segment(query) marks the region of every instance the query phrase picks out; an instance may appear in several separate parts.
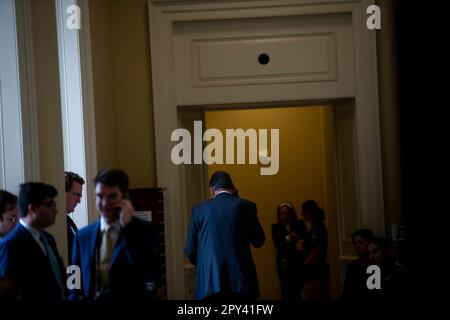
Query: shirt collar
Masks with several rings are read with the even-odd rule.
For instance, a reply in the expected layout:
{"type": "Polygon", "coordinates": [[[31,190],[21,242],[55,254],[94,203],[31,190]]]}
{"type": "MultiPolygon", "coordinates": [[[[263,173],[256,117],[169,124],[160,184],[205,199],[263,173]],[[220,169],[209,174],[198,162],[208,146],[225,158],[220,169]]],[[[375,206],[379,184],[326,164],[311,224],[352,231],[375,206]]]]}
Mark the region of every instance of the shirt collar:
{"type": "Polygon", "coordinates": [[[115,220],[113,223],[109,224],[107,223],[105,218],[102,216],[101,215],[100,222],[100,228],[102,232],[106,230],[108,226],[110,226],[114,228],[115,230],[119,230],[120,228],[120,224],[119,219],[115,220]]]}
{"type": "Polygon", "coordinates": [[[27,229],[35,239],[39,239],[41,233],[42,232],[32,227],[28,224],[22,219],[19,220],[19,221],[21,225],[27,229]]]}
{"type": "Polygon", "coordinates": [[[232,192],[224,190],[218,192],[214,195],[217,196],[222,193],[227,193],[231,195],[232,195],[232,192]]]}

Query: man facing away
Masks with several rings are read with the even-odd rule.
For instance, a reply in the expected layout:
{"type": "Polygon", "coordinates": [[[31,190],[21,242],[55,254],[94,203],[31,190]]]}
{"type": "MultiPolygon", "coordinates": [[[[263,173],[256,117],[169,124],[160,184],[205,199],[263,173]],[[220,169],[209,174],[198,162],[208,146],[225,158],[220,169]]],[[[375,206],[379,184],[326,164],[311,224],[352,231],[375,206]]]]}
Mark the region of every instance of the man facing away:
{"type": "Polygon", "coordinates": [[[248,300],[257,299],[260,294],[256,270],[251,251],[250,245],[259,248],[265,243],[265,235],[257,216],[256,204],[250,201],[239,198],[235,194],[235,188],[228,172],[218,171],[212,175],[209,185],[214,198],[193,208],[189,228],[185,252],[191,263],[196,266],[196,299],[206,299],[211,301],[240,300],[248,300]]]}
{"type": "Polygon", "coordinates": [[[4,190],[0,190],[0,241],[10,232],[14,229],[19,219],[19,215],[17,205],[17,196],[9,192],[4,190]]]}
{"type": "Polygon", "coordinates": [[[79,266],[81,271],[81,289],[76,289],[71,292],[71,299],[106,300],[131,300],[135,301],[153,298],[153,289],[157,288],[159,277],[159,231],[150,223],[133,217],[134,209],[127,196],[129,183],[128,177],[122,169],[107,169],[99,172],[94,179],[96,206],[100,216],[99,220],[79,230],[75,237],[71,263],[79,266]]]}
{"type": "Polygon", "coordinates": [[[67,233],[68,255],[70,261],[72,254],[73,240],[78,230],[77,226],[73,220],[69,215],[70,213],[74,212],[75,208],[80,202],[82,197],[83,187],[85,182],[83,178],[76,173],[68,171],[65,171],[65,182],[66,204],[66,215],[67,233]]]}
{"type": "Polygon", "coordinates": [[[48,233],[44,229],[54,224],[57,212],[55,198],[58,191],[52,186],[43,183],[29,182],[21,185],[19,193],[19,208],[21,218],[17,227],[0,242],[0,276],[9,279],[19,288],[21,299],[28,301],[58,301],[66,298],[65,270],[63,262],[58,252],[54,238],[48,233]]]}

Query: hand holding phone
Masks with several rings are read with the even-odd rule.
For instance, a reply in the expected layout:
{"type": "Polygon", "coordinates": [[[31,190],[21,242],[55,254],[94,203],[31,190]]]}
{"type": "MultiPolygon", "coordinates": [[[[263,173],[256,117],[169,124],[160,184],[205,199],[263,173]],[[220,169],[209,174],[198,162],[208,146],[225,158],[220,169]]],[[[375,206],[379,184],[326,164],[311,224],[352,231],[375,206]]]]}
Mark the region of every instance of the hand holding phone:
{"type": "Polygon", "coordinates": [[[116,214],[119,216],[119,220],[122,226],[124,226],[130,222],[132,218],[134,211],[135,211],[131,201],[126,198],[123,198],[119,203],[115,209],[116,214]]]}

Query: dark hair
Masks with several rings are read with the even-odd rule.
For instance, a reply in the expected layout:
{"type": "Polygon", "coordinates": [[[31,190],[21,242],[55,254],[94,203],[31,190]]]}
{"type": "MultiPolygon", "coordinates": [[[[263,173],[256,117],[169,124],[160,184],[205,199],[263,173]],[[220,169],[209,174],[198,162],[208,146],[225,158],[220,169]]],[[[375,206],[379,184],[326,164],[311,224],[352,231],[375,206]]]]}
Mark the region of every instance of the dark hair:
{"type": "Polygon", "coordinates": [[[302,212],[309,212],[314,219],[320,221],[326,220],[325,219],[325,213],[323,209],[319,207],[316,201],[314,200],[307,200],[302,203],[302,212]]]}
{"type": "Polygon", "coordinates": [[[0,190],[0,217],[1,219],[3,215],[7,209],[8,205],[13,205],[14,207],[17,203],[17,196],[9,192],[4,190],[0,190]]]}
{"type": "Polygon", "coordinates": [[[220,188],[227,189],[233,189],[235,188],[230,175],[227,172],[223,171],[217,171],[212,174],[209,184],[209,185],[213,190],[222,189],[220,188]]]}
{"type": "Polygon", "coordinates": [[[57,196],[58,192],[53,186],[46,184],[38,182],[29,182],[20,185],[19,197],[18,198],[19,208],[21,217],[26,217],[28,213],[28,206],[31,204],[35,206],[40,206],[42,201],[47,197],[53,198],[57,196]]]}
{"type": "Polygon", "coordinates": [[[388,239],[380,237],[377,237],[373,239],[369,244],[373,244],[377,246],[379,250],[383,252],[385,255],[389,255],[391,248],[392,250],[392,245],[390,241],[388,239]]]}
{"type": "Polygon", "coordinates": [[[368,229],[363,228],[353,232],[352,237],[352,242],[356,236],[359,236],[365,240],[370,243],[371,242],[375,239],[374,235],[372,231],[368,229]]]}
{"type": "Polygon", "coordinates": [[[80,184],[80,185],[84,185],[85,184],[85,180],[79,175],[76,173],[68,171],[65,171],[65,190],[66,192],[71,190],[73,186],[73,182],[76,182],[80,184]]]}
{"type": "Polygon", "coordinates": [[[295,209],[293,205],[289,202],[284,202],[280,204],[277,209],[277,222],[280,223],[280,212],[283,207],[285,207],[289,209],[289,216],[290,224],[295,222],[296,220],[297,222],[297,214],[295,209]]]}
{"type": "Polygon", "coordinates": [[[94,187],[99,183],[103,184],[110,187],[118,186],[121,192],[125,195],[128,191],[129,185],[129,179],[127,175],[123,170],[116,168],[108,168],[110,169],[105,169],[98,172],[94,179],[94,187]]]}

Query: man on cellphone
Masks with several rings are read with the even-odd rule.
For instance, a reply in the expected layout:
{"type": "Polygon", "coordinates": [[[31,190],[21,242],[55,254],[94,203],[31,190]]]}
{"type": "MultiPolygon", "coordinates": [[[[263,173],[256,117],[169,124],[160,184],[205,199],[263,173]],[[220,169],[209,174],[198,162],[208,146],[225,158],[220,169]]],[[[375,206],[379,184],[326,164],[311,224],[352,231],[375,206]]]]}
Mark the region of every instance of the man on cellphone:
{"type": "Polygon", "coordinates": [[[129,183],[128,177],[123,170],[114,168],[100,171],[95,177],[94,182],[97,209],[100,214],[100,219],[80,230],[75,237],[72,258],[72,263],[80,267],[81,275],[81,289],[76,289],[71,292],[71,299],[106,300],[142,300],[151,298],[159,277],[159,232],[149,223],[133,217],[134,208],[127,196],[129,183]]]}

